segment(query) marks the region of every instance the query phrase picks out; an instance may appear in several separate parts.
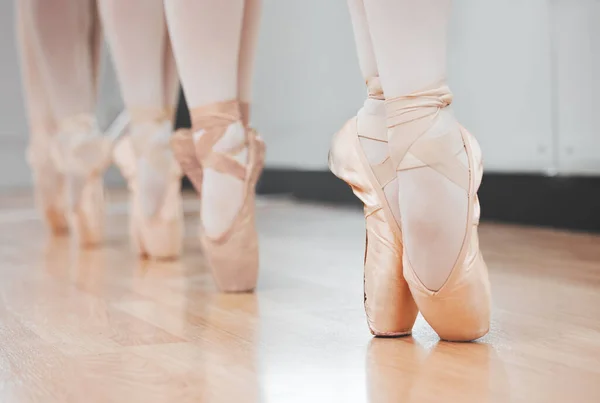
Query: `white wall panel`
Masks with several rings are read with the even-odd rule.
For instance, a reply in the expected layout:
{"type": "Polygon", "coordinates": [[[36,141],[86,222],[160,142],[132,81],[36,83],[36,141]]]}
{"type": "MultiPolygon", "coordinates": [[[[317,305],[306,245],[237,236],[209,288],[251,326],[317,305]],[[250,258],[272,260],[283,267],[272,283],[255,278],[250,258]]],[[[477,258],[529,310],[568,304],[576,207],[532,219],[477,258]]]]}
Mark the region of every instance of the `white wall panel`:
{"type": "Polygon", "coordinates": [[[325,169],[331,136],[358,110],[363,101],[366,93],[356,57],[349,13],[345,0],[332,1],[314,0],[279,0],[263,2],[264,6],[254,85],[255,91],[252,120],[267,142],[267,165],[273,167],[290,167],[304,169],[325,169]]]}
{"type": "Polygon", "coordinates": [[[560,174],[600,174],[600,47],[600,2],[593,0],[557,0],[552,2],[552,14],[554,23],[553,38],[555,52],[556,76],[557,131],[557,156],[560,174]]]}
{"type": "Polygon", "coordinates": [[[449,52],[449,82],[455,94],[454,108],[459,119],[479,140],[483,149],[485,166],[488,171],[529,172],[544,172],[553,166],[551,59],[549,36],[550,29],[547,4],[545,0],[522,1],[518,0],[497,1],[489,0],[456,0],[451,25],[449,52]]]}

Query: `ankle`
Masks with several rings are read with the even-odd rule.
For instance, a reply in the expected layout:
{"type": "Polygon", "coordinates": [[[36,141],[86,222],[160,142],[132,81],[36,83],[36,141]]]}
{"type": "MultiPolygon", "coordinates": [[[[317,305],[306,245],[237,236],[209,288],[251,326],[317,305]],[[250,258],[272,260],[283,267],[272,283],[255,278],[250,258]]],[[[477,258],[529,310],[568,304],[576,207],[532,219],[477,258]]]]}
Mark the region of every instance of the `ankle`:
{"type": "Polygon", "coordinates": [[[190,108],[190,115],[192,123],[192,128],[194,132],[201,130],[210,130],[214,128],[225,127],[234,122],[242,120],[242,106],[238,100],[226,100],[196,107],[190,108]]]}
{"type": "Polygon", "coordinates": [[[55,122],[49,119],[47,120],[40,120],[35,122],[31,122],[29,125],[30,138],[32,142],[39,141],[46,141],[50,137],[57,133],[57,128],[55,122]]]}
{"type": "Polygon", "coordinates": [[[95,114],[87,113],[85,114],[80,114],[69,117],[62,120],[58,123],[58,132],[60,137],[73,136],[87,136],[91,134],[99,134],[100,130],[95,114]]]}
{"type": "Polygon", "coordinates": [[[144,107],[128,107],[127,111],[129,115],[132,125],[136,125],[149,124],[153,123],[156,124],[162,124],[165,122],[172,122],[173,116],[173,112],[172,108],[144,107]]]}
{"type": "Polygon", "coordinates": [[[134,142],[138,143],[140,142],[150,144],[164,144],[168,143],[173,132],[171,122],[167,120],[161,121],[132,122],[129,129],[129,134],[134,142]]]}
{"type": "Polygon", "coordinates": [[[194,141],[196,145],[196,152],[200,161],[206,158],[212,151],[227,152],[234,149],[239,148],[240,144],[244,144],[246,140],[240,105],[241,104],[236,100],[220,102],[191,109],[190,111],[193,129],[194,141]]]}
{"type": "Polygon", "coordinates": [[[250,116],[250,103],[248,102],[243,101],[239,101],[239,104],[241,116],[241,120],[244,126],[247,127],[249,126],[250,116]]]}
{"type": "Polygon", "coordinates": [[[368,137],[378,139],[384,139],[387,137],[381,135],[381,133],[385,133],[385,122],[386,118],[385,111],[385,105],[383,93],[379,80],[379,77],[373,77],[367,80],[368,97],[364,102],[362,108],[358,111],[357,116],[359,129],[359,133],[364,133],[368,137]]]}
{"type": "Polygon", "coordinates": [[[371,164],[377,164],[383,162],[389,154],[387,143],[385,106],[383,93],[377,76],[367,80],[368,93],[368,97],[364,102],[363,107],[357,112],[357,129],[363,151],[371,164]]]}

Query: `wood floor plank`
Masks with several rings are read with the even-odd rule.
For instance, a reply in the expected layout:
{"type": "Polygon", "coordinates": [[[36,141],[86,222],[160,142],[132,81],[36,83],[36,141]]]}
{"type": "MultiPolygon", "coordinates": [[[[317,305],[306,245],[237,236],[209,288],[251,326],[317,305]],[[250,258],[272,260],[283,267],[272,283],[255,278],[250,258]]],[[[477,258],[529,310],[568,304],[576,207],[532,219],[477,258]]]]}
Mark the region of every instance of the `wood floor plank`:
{"type": "Polygon", "coordinates": [[[196,199],[186,195],[186,225],[185,254],[180,261],[164,262],[140,261],[128,248],[126,195],[119,191],[108,209],[108,241],[101,249],[80,251],[66,238],[50,239],[44,232],[28,195],[0,196],[0,403],[58,402],[127,403],[140,402],[285,402],[458,402],[462,403],[505,402],[600,402],[600,235],[484,223],[481,229],[481,247],[489,265],[493,294],[492,331],[478,343],[448,343],[440,341],[422,317],[418,317],[412,337],[397,339],[374,339],[367,330],[362,298],[362,270],[364,226],[360,210],[297,203],[281,199],[260,199],[258,207],[258,222],[261,241],[261,275],[256,294],[218,294],[196,239],[198,221],[196,199]]]}

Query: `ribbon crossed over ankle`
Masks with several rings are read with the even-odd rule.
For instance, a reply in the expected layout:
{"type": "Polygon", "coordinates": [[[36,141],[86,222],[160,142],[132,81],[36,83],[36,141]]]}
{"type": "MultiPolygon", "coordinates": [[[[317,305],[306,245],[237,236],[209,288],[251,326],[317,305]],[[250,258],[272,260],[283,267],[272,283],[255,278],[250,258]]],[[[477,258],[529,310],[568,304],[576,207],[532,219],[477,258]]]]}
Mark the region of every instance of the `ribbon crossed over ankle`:
{"type": "Polygon", "coordinates": [[[229,149],[225,152],[219,152],[212,149],[216,144],[224,135],[231,124],[240,121],[241,117],[239,104],[237,100],[231,100],[197,108],[190,111],[193,117],[193,127],[195,132],[204,131],[194,142],[196,155],[203,167],[207,167],[215,170],[219,172],[229,174],[236,177],[241,180],[244,180],[246,176],[246,167],[232,157],[247,148],[247,140],[234,147],[229,149]]]}
{"type": "Polygon", "coordinates": [[[242,180],[246,179],[246,167],[232,157],[247,147],[247,139],[238,146],[228,150],[226,153],[214,151],[213,148],[225,133],[230,125],[240,120],[240,109],[237,100],[232,100],[195,108],[190,111],[192,116],[194,133],[203,131],[197,140],[188,129],[179,129],[172,138],[171,142],[174,154],[179,163],[199,194],[201,193],[203,174],[203,168],[209,167],[219,172],[230,174],[242,180]]]}
{"type": "Polygon", "coordinates": [[[453,96],[446,84],[436,87],[404,96],[386,100],[386,110],[388,125],[388,139],[392,163],[395,171],[406,170],[426,166],[431,167],[463,189],[469,192],[469,169],[456,156],[464,147],[462,136],[458,136],[453,133],[459,126],[435,129],[447,130],[438,136],[424,136],[438,123],[441,111],[451,104],[453,96]]]}
{"type": "Polygon", "coordinates": [[[385,99],[379,76],[374,76],[367,79],[366,83],[368,91],[368,97],[372,99],[381,100],[385,99]]]}
{"type": "MultiPolygon", "coordinates": [[[[377,164],[370,164],[372,171],[381,187],[383,188],[396,177],[396,172],[393,166],[393,163],[389,156],[385,160],[377,164]]],[[[374,76],[367,79],[368,98],[381,101],[385,99],[379,76],[374,76]]],[[[378,132],[372,131],[368,136],[364,134],[358,134],[358,137],[378,142],[384,143],[388,143],[387,133],[383,132],[378,132]]]]}
{"type": "Polygon", "coordinates": [[[96,126],[96,121],[92,115],[84,114],[80,114],[64,120],[59,125],[59,133],[52,145],[51,152],[51,156],[58,169],[64,173],[83,176],[100,175],[107,169],[111,161],[111,155],[112,143],[110,139],[104,136],[99,135],[99,131],[96,126]]]}
{"type": "Polygon", "coordinates": [[[172,124],[172,116],[173,112],[171,109],[153,108],[129,108],[128,111],[133,125],[137,125],[142,128],[133,135],[122,141],[130,141],[132,156],[124,156],[128,153],[119,153],[118,158],[120,163],[121,169],[130,174],[125,176],[130,176],[134,174],[135,170],[135,163],[132,157],[138,159],[143,157],[158,170],[164,172],[168,172],[172,175],[177,177],[181,176],[181,171],[171,156],[171,150],[169,142],[165,140],[161,141],[156,141],[157,131],[162,130],[170,132],[172,124]]]}
{"type": "Polygon", "coordinates": [[[136,108],[128,108],[128,112],[130,116],[131,121],[135,124],[141,124],[149,122],[153,122],[160,123],[164,121],[172,121],[174,114],[174,108],[148,108],[138,107],[136,108]]]}

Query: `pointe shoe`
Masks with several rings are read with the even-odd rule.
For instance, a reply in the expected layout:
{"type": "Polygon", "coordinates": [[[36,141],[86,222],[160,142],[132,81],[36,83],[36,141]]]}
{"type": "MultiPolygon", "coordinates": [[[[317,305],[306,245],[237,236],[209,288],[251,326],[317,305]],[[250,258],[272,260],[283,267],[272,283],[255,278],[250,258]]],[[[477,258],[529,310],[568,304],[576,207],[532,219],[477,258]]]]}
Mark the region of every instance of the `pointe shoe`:
{"type": "MultiPolygon", "coordinates": [[[[426,320],[444,341],[472,341],[485,335],[489,331],[491,298],[487,267],[479,249],[477,229],[480,215],[480,209],[477,194],[483,175],[481,150],[477,141],[469,132],[455,122],[449,111],[443,110],[452,102],[452,95],[447,86],[442,84],[434,88],[393,99],[386,100],[386,112],[388,119],[390,153],[396,171],[413,170],[429,167],[463,190],[468,200],[466,231],[458,256],[447,277],[440,287],[434,290],[427,287],[417,274],[406,248],[403,257],[404,275],[419,309],[426,320]],[[466,153],[468,161],[467,167],[458,157],[466,153]],[[393,129],[405,124],[399,131],[393,129]]],[[[432,241],[430,253],[435,253],[436,245],[432,241]]]]}
{"type": "Polygon", "coordinates": [[[65,181],[64,177],[57,168],[50,154],[51,145],[55,139],[54,135],[43,133],[35,136],[32,140],[27,151],[27,159],[32,171],[36,204],[43,217],[45,223],[51,234],[56,236],[63,235],[68,233],[68,224],[66,214],[66,202],[64,196],[65,181]]]}
{"type": "Polygon", "coordinates": [[[169,145],[172,130],[170,121],[165,119],[133,123],[130,133],[115,146],[113,154],[115,162],[128,182],[130,211],[129,224],[130,237],[133,250],[141,257],[160,259],[177,258],[181,254],[183,239],[183,213],[181,191],[181,170],[174,158],[169,145]]]}
{"type": "Polygon", "coordinates": [[[200,228],[200,238],[204,253],[219,289],[225,292],[251,292],[256,286],[258,275],[258,239],[255,223],[255,188],[264,165],[265,144],[254,130],[245,127],[246,143],[226,153],[214,151],[213,147],[221,138],[232,124],[239,124],[240,116],[238,102],[232,101],[214,104],[204,108],[202,122],[194,125],[206,131],[196,139],[190,130],[180,130],[173,136],[171,144],[176,158],[199,194],[201,193],[204,168],[210,168],[222,173],[228,174],[244,181],[245,188],[243,204],[229,228],[218,237],[212,238],[206,235],[204,230],[200,228]],[[233,157],[245,149],[248,151],[246,165],[241,164],[233,157]]]}
{"type": "Polygon", "coordinates": [[[51,150],[51,154],[55,165],[64,176],[66,182],[65,191],[67,203],[67,218],[70,229],[81,247],[90,247],[95,246],[102,242],[104,237],[104,199],[103,174],[110,164],[111,142],[101,134],[94,117],[89,115],[78,115],[62,122],[59,127],[59,133],[51,150]]]}
{"type": "Polygon", "coordinates": [[[401,239],[401,232],[383,189],[395,180],[395,174],[389,157],[379,164],[370,165],[360,143],[360,137],[387,143],[384,102],[378,78],[369,80],[369,98],[357,117],[352,118],[334,137],[329,155],[329,168],[335,175],[349,184],[355,194],[364,204],[366,235],[364,266],[364,302],[368,325],[372,335],[390,337],[407,335],[411,333],[418,311],[402,273],[402,261],[403,249],[401,239]],[[365,111],[366,107],[372,111],[365,111]],[[361,126],[366,129],[360,131],[361,126]]]}

